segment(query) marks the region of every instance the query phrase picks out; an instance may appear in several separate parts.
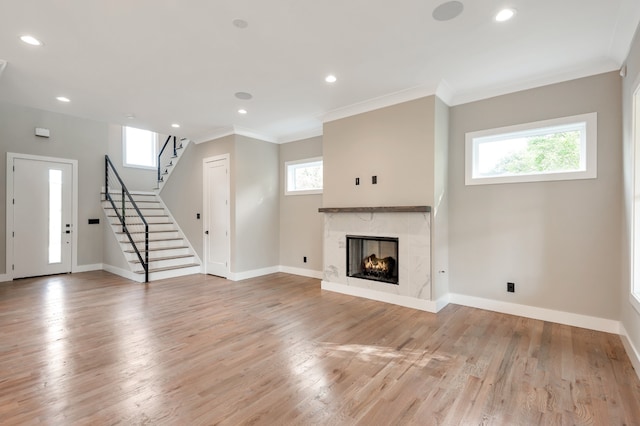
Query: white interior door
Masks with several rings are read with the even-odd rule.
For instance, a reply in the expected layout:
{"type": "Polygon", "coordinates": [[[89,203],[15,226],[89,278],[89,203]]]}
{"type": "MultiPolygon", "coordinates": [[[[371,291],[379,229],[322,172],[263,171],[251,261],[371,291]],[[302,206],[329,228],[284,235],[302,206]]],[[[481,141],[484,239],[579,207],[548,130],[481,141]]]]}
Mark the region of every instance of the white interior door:
{"type": "Polygon", "coordinates": [[[72,174],[72,164],[28,159],[13,158],[13,274],[14,278],[55,274],[71,272],[72,258],[72,174]]]}
{"type": "Polygon", "coordinates": [[[204,219],[205,273],[225,277],[229,276],[230,246],[229,233],[230,229],[229,218],[229,190],[228,157],[209,161],[205,160],[204,165],[204,219]]]}

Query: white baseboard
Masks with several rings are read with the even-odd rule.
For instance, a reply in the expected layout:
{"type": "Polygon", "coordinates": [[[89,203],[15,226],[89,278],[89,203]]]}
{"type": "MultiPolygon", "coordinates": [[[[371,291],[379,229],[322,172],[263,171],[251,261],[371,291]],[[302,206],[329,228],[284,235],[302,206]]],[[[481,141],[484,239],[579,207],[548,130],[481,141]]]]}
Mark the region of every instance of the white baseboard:
{"type": "Polygon", "coordinates": [[[348,295],[365,298],[378,301],[433,313],[437,313],[437,303],[429,300],[419,299],[407,296],[400,295],[382,292],[374,290],[325,281],[323,280],[321,283],[321,289],[348,295]]]}
{"type": "Polygon", "coordinates": [[[120,268],[108,264],[104,264],[102,269],[106,271],[114,274],[140,283],[144,282],[144,275],[135,273],[131,271],[120,268]]]}
{"type": "Polygon", "coordinates": [[[458,294],[450,293],[448,298],[451,303],[498,312],[513,315],[556,323],[610,333],[619,334],[621,325],[619,321],[554,310],[513,303],[493,300],[458,294]]]}
{"type": "Polygon", "coordinates": [[[0,282],[3,282],[12,281],[12,278],[7,274],[0,274],[0,282]]]}
{"type": "Polygon", "coordinates": [[[450,294],[448,293],[443,296],[435,301],[436,308],[436,312],[438,312],[448,305],[450,302],[450,294]]]}
{"type": "Polygon", "coordinates": [[[248,279],[279,272],[279,266],[273,266],[271,267],[264,268],[253,270],[233,273],[229,273],[228,279],[234,281],[238,281],[248,279]]]}
{"type": "Polygon", "coordinates": [[[302,276],[311,278],[322,279],[323,277],[323,272],[314,270],[299,268],[280,265],[279,267],[279,271],[285,273],[302,276]]]}
{"type": "Polygon", "coordinates": [[[73,268],[72,272],[74,273],[83,272],[87,272],[99,270],[103,270],[104,268],[102,263],[98,263],[100,264],[77,265],[77,266],[73,268]]]}
{"type": "Polygon", "coordinates": [[[640,353],[634,345],[630,339],[628,334],[623,324],[621,322],[620,327],[620,336],[626,352],[639,379],[640,379],[640,353]]]}

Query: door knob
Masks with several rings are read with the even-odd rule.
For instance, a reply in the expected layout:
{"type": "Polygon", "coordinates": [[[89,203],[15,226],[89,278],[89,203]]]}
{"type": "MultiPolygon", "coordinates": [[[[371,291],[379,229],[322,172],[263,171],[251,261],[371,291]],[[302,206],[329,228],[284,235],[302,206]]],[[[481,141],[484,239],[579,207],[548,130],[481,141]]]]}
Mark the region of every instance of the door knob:
{"type": "Polygon", "coordinates": [[[209,233],[208,229],[206,232],[205,230],[205,234],[208,235],[209,233]]]}

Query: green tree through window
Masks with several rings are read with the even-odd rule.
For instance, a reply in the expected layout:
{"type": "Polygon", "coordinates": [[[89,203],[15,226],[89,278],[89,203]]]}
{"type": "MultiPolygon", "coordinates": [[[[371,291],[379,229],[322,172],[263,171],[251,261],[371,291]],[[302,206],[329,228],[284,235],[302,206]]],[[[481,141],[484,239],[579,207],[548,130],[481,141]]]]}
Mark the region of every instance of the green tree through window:
{"type": "Polygon", "coordinates": [[[576,130],[549,134],[527,138],[524,148],[508,155],[499,160],[489,174],[493,175],[565,171],[580,169],[580,132],[576,130]]]}

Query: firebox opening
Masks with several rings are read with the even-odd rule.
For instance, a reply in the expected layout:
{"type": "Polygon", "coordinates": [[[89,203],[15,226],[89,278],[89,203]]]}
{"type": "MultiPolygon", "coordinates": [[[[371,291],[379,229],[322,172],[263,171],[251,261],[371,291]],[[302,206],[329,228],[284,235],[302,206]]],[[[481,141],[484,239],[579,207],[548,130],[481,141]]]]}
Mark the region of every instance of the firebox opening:
{"type": "Polygon", "coordinates": [[[347,235],[347,276],[352,277],[383,282],[391,284],[398,284],[398,238],[381,237],[359,236],[347,235]]]}

